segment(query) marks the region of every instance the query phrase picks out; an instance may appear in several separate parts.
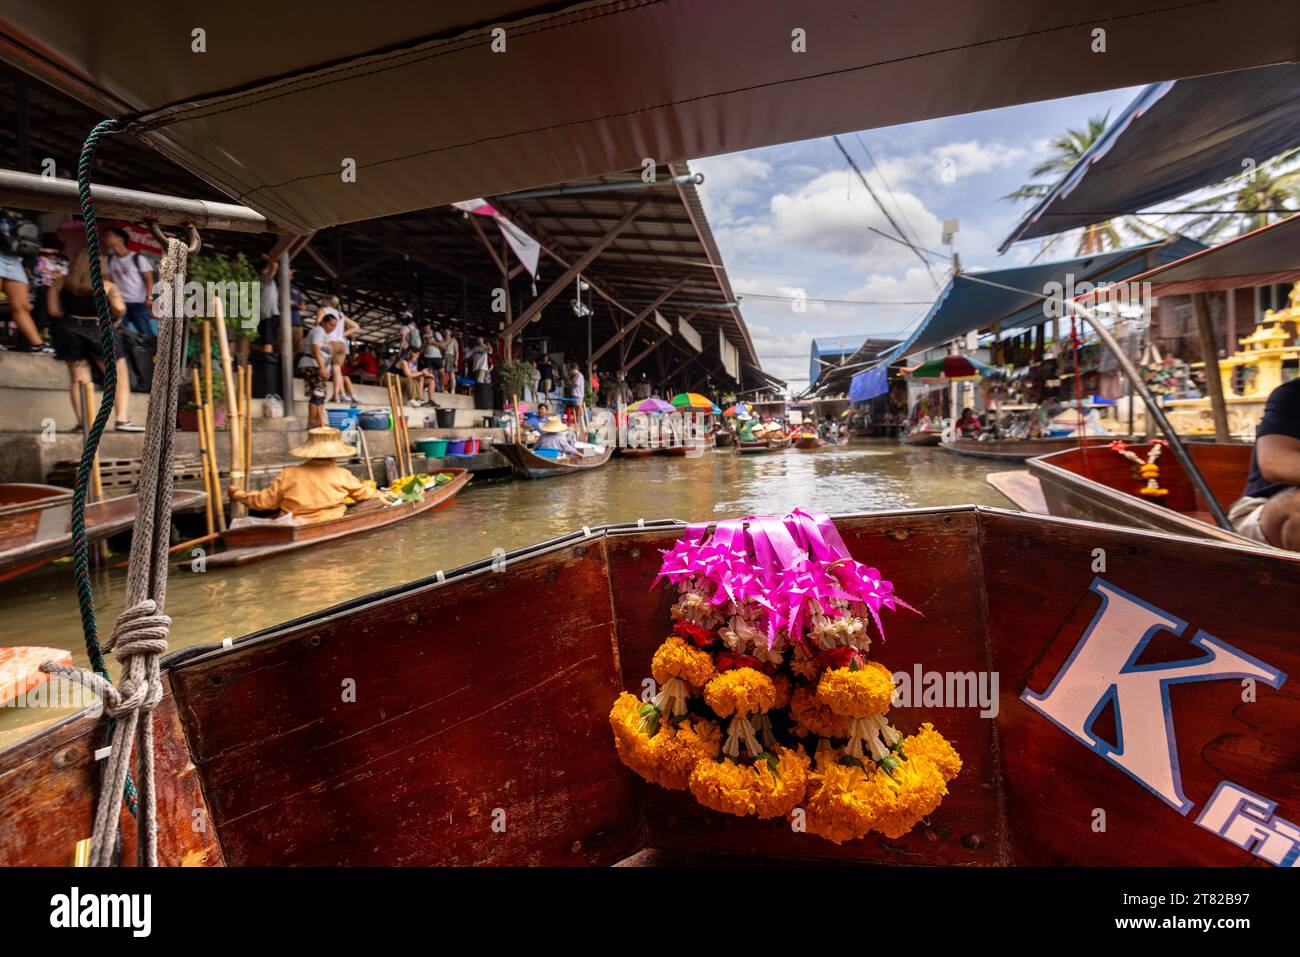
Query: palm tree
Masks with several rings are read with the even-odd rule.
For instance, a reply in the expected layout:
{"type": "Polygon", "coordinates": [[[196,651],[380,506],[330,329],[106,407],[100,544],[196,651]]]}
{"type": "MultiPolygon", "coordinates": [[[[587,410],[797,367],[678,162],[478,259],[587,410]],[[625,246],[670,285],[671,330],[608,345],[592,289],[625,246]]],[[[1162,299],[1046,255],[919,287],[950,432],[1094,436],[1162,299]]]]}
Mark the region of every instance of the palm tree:
{"type": "MultiPolygon", "coordinates": [[[[1069,129],[1049,141],[1051,152],[1048,158],[1031,170],[1032,181],[1025,184],[1003,198],[1014,201],[1043,199],[1062,180],[1105,131],[1108,123],[1108,114],[1089,118],[1085,129],[1069,129]]],[[[1125,228],[1147,239],[1148,224],[1130,223],[1126,220],[1106,220],[1086,227],[1079,241],[1077,253],[1083,255],[1100,252],[1108,248],[1118,248],[1124,244],[1120,228],[1125,228]]]]}
{"type": "Polygon", "coordinates": [[[1296,203],[1300,200],[1300,166],[1295,162],[1300,156],[1300,147],[1290,149],[1242,174],[1221,182],[1214,194],[1188,204],[1182,209],[1195,217],[1183,224],[1182,231],[1194,235],[1202,242],[1211,242],[1238,220],[1237,234],[1241,235],[1266,225],[1274,218],[1281,218],[1294,212],[1296,203]]]}

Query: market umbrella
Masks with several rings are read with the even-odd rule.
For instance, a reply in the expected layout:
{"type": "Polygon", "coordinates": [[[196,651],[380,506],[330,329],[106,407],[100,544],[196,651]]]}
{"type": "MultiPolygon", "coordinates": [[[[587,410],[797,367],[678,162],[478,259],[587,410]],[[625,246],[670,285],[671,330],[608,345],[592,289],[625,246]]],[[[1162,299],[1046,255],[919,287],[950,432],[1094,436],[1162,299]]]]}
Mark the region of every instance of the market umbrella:
{"type": "Polygon", "coordinates": [[[716,415],[722,414],[722,410],[718,406],[711,404],[710,413],[716,415]]]}
{"type": "Polygon", "coordinates": [[[641,400],[629,407],[629,412],[646,413],[657,413],[677,411],[676,407],[669,403],[657,398],[653,397],[641,400]]]}
{"type": "Polygon", "coordinates": [[[951,381],[976,380],[992,374],[993,368],[987,364],[968,356],[960,355],[947,355],[942,357],[930,360],[911,370],[910,374],[913,379],[937,379],[951,381]]]}
{"type": "Polygon", "coordinates": [[[697,393],[680,393],[672,398],[671,402],[672,406],[679,408],[685,408],[701,410],[708,410],[713,407],[713,403],[706,397],[697,393]]]}
{"type": "Polygon", "coordinates": [[[747,416],[751,414],[748,406],[742,402],[734,405],[725,410],[722,414],[729,416],[747,416]]]}

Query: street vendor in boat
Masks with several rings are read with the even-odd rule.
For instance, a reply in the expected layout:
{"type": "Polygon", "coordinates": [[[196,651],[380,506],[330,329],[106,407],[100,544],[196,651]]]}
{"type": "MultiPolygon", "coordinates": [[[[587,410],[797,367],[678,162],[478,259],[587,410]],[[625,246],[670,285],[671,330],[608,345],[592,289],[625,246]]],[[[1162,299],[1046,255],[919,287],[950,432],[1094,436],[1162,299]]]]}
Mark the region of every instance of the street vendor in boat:
{"type": "Polygon", "coordinates": [[[1230,508],[1228,518],[1235,531],[1258,542],[1293,551],[1300,551],[1300,379],[1293,379],[1275,388],[1268,397],[1262,419],[1256,430],[1256,440],[1251,458],[1248,480],[1242,495],[1230,508]]]}
{"type": "Polygon", "coordinates": [[[968,407],[963,409],[960,417],[955,424],[955,430],[958,435],[964,437],[975,437],[982,429],[982,424],[972,408],[968,407]]]}
{"type": "Polygon", "coordinates": [[[280,472],[270,486],[255,492],[233,487],[229,489],[230,498],[258,511],[280,510],[279,517],[290,513],[303,524],[341,518],[347,511],[346,499],[359,502],[377,497],[376,490],[336,463],[334,459],[351,457],[357,454],[356,448],[343,442],[339,430],[329,427],[320,427],[309,430],[307,442],[290,450],[289,455],[307,460],[304,464],[288,467],[280,472]]]}
{"type": "Polygon", "coordinates": [[[738,417],[738,425],[737,434],[740,441],[745,442],[754,442],[759,440],[755,434],[753,422],[752,418],[747,416],[738,417]]]}
{"type": "Polygon", "coordinates": [[[538,430],[541,434],[534,447],[534,451],[543,450],[555,450],[566,455],[577,455],[581,453],[570,436],[568,427],[558,415],[550,415],[539,423],[538,430]]]}

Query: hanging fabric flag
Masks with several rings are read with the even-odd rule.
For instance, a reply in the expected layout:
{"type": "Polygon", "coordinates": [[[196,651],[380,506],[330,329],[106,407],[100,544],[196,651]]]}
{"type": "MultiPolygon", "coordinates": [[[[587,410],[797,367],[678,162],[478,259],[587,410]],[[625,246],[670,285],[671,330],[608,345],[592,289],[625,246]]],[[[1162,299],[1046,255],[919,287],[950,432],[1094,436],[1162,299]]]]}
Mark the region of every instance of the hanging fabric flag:
{"type": "Polygon", "coordinates": [[[452,203],[454,207],[464,212],[487,216],[494,219],[506,240],[525,269],[530,278],[536,279],[541,248],[540,244],[482,198],[452,203]]]}

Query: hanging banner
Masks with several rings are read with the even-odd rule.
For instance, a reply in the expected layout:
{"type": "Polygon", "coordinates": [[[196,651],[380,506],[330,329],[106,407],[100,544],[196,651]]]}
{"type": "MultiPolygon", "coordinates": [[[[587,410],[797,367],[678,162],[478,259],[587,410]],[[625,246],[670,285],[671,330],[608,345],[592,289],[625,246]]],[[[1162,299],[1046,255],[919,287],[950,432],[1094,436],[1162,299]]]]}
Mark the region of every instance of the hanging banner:
{"type": "Polygon", "coordinates": [[[464,212],[486,216],[494,219],[498,227],[530,278],[536,279],[541,248],[540,244],[482,198],[450,204],[464,212]]]}
{"type": "Polygon", "coordinates": [[[703,345],[702,340],[699,334],[685,319],[678,317],[677,324],[677,331],[686,342],[697,352],[703,353],[703,345]]]}
{"type": "Polygon", "coordinates": [[[655,310],[654,315],[656,324],[666,333],[670,335],[672,334],[674,330],[672,324],[662,316],[658,310],[655,310]]]}

